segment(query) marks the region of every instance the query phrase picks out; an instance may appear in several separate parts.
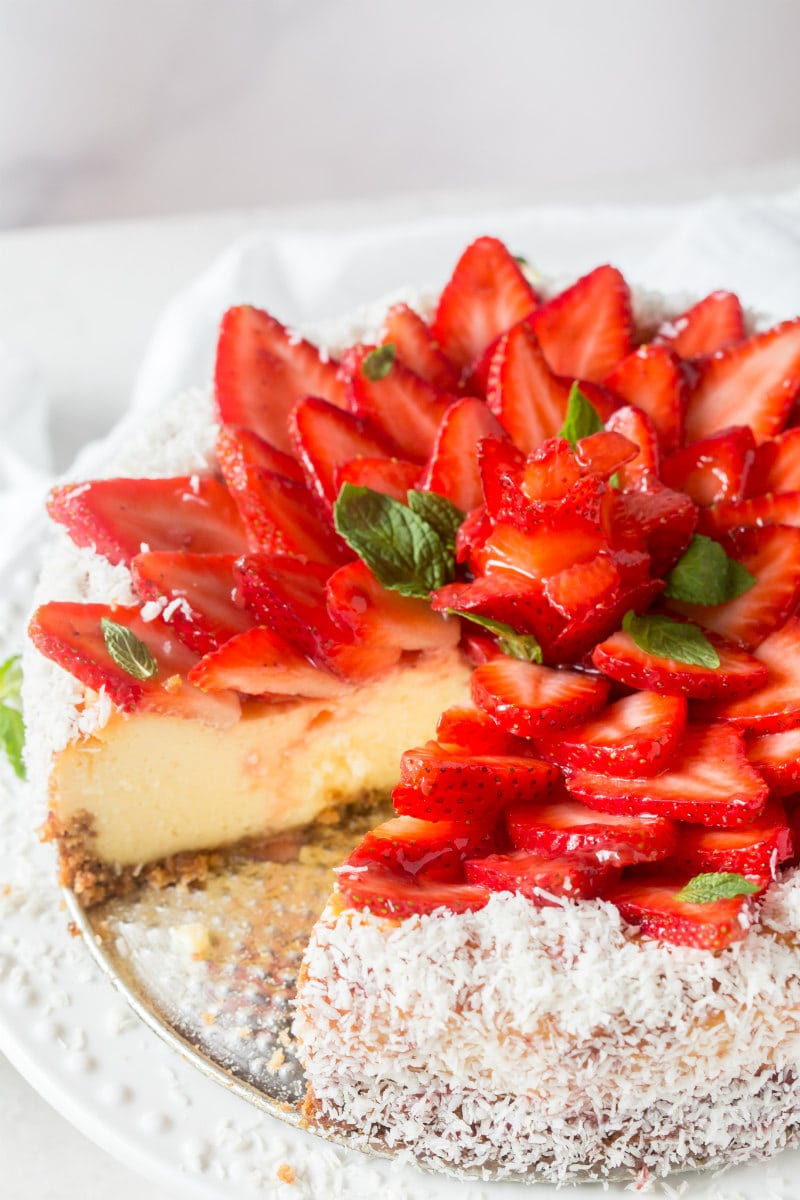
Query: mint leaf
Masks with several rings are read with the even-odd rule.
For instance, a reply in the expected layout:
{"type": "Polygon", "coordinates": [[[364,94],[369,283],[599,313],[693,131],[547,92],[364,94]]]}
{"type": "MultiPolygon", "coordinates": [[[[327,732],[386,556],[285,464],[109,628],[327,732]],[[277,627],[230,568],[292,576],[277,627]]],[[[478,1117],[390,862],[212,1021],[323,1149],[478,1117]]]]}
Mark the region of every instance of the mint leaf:
{"type": "Polygon", "coordinates": [[[372,382],[376,382],[385,378],[391,371],[395,361],[396,350],[394,343],[388,343],[369,351],[362,361],[360,370],[363,377],[372,382]]]}
{"type": "Polygon", "coordinates": [[[695,625],[679,622],[658,614],[646,614],[639,617],[632,609],[623,618],[622,627],[633,639],[636,645],[648,654],[714,670],[720,666],[719,656],[705,634],[695,625]]]}
{"type": "Polygon", "coordinates": [[[581,391],[578,383],[574,382],[569,393],[567,409],[564,424],[558,436],[568,439],[574,447],[581,439],[602,431],[605,427],[596,409],[581,391]]]}
{"type": "Polygon", "coordinates": [[[512,626],[485,616],[461,610],[447,609],[448,613],[465,619],[495,634],[501,651],[510,657],[541,664],[543,660],[541,648],[536,638],[531,634],[525,634],[515,631],[512,626]]]}
{"type": "Polygon", "coordinates": [[[25,779],[26,773],[22,755],[24,746],[25,735],[22,714],[16,709],[4,704],[0,704],[0,745],[8,758],[13,769],[18,778],[25,779]]]}
{"type": "Polygon", "coordinates": [[[0,667],[0,701],[11,700],[18,700],[21,692],[22,678],[21,660],[19,655],[14,655],[7,659],[0,667]]]}
{"type": "Polygon", "coordinates": [[[449,499],[434,492],[427,492],[408,490],[408,504],[412,511],[424,520],[435,530],[443,544],[449,550],[454,550],[456,535],[465,518],[466,514],[456,507],[449,499]]]}
{"type": "Polygon", "coordinates": [[[337,532],[368,566],[382,585],[404,595],[425,598],[434,590],[453,580],[455,571],[454,557],[430,523],[411,509],[393,498],[371,489],[345,483],[334,506],[334,521],[337,532]]]}
{"type": "Polygon", "coordinates": [[[726,602],[747,591],[756,581],[749,571],[739,562],[729,557],[719,543],[703,535],[696,534],[692,538],[689,547],[668,574],[665,595],[671,598],[706,606],[715,606],[726,602]]]}
{"type": "Polygon", "coordinates": [[[127,627],[117,623],[104,616],[101,620],[101,627],[106,647],[113,661],[125,672],[140,681],[145,681],[155,676],[158,672],[158,663],[146,644],[142,641],[127,627]]]}
{"type": "Polygon", "coordinates": [[[709,872],[695,875],[677,895],[677,899],[684,902],[701,904],[712,903],[720,899],[725,899],[758,892],[759,887],[740,874],[724,872],[709,872]]]}

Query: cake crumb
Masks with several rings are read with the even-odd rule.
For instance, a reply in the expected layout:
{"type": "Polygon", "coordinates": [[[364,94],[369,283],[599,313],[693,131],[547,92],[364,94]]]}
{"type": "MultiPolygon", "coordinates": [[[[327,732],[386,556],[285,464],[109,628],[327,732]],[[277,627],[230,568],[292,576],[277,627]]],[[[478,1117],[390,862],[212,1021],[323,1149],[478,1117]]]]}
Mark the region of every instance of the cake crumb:
{"type": "Polygon", "coordinates": [[[290,1185],[295,1183],[295,1172],[289,1163],[283,1163],[276,1170],[277,1177],[283,1182],[290,1185]]]}
{"type": "Polygon", "coordinates": [[[277,1071],[285,1062],[285,1055],[283,1049],[276,1049],[266,1065],[266,1069],[271,1072],[277,1071]]]}

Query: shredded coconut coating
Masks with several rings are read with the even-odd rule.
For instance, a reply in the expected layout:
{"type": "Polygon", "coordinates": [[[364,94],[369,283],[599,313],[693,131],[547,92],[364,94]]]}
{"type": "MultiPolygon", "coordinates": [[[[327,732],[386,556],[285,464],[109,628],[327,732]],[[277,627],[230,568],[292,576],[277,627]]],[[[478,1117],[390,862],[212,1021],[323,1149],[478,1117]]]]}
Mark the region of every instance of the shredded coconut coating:
{"type": "Polygon", "coordinates": [[[506,1176],[529,1173],[556,1182],[623,1172],[633,1175],[644,1166],[656,1174],[701,1165],[715,1166],[769,1153],[795,1142],[800,1103],[793,1084],[800,1065],[800,953],[796,939],[800,912],[800,872],[772,888],[756,925],[743,940],[718,954],[661,944],[638,936],[608,902],[596,901],[537,908],[519,895],[498,894],[479,912],[455,914],[446,910],[393,923],[363,911],[326,909],[307,948],[294,1025],[320,1122],[403,1147],[429,1166],[506,1176]]]}

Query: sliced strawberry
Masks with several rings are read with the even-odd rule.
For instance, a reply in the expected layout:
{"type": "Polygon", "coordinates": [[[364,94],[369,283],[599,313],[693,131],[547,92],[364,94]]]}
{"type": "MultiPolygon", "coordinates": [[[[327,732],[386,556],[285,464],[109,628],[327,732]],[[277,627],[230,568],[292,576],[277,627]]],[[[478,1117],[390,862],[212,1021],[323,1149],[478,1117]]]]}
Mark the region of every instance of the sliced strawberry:
{"type": "Polygon", "coordinates": [[[567,769],[583,769],[623,776],[648,776],[657,774],[668,768],[676,756],[686,727],[687,703],[684,698],[650,691],[641,691],[622,698],[609,706],[587,722],[574,726],[563,733],[536,739],[536,752],[544,759],[567,769]]]}
{"type": "Polygon", "coordinates": [[[231,689],[250,695],[283,698],[296,696],[325,699],[341,696],[349,690],[348,685],[329,672],[313,664],[290,644],[270,629],[257,626],[230,639],[218,649],[204,656],[189,672],[189,681],[204,691],[231,689]]]}
{"type": "Polygon", "coordinates": [[[620,432],[613,430],[605,430],[580,439],[575,446],[575,459],[582,471],[591,473],[607,481],[612,475],[636,458],[639,446],[620,432]]]}
{"type": "Polygon", "coordinates": [[[683,359],[710,355],[743,341],[745,337],[744,318],[741,303],[735,294],[725,291],[715,291],[680,315],[664,323],[659,327],[656,337],[657,342],[667,343],[683,359]]]}
{"type": "Polygon", "coordinates": [[[477,668],[471,679],[472,696],[475,703],[494,718],[507,731],[523,737],[534,737],[565,728],[587,719],[602,708],[608,696],[609,684],[605,678],[568,670],[557,670],[536,664],[501,656],[477,668]]]}
{"type": "Polygon", "coordinates": [[[347,905],[358,910],[368,909],[374,916],[398,921],[417,915],[424,915],[443,909],[453,912],[473,911],[484,907],[491,895],[487,889],[472,885],[420,880],[409,877],[400,877],[385,869],[377,866],[342,867],[337,873],[337,885],[347,905]]]}
{"type": "Polygon", "coordinates": [[[319,563],[339,564],[352,558],[352,553],[323,521],[311,494],[305,486],[278,474],[257,468],[248,468],[246,472],[247,487],[235,493],[236,501],[246,527],[249,549],[255,552],[300,556],[319,563]]]}
{"type": "Polygon", "coordinates": [[[487,714],[478,708],[465,705],[451,707],[443,712],[439,718],[436,730],[436,739],[440,745],[477,755],[519,755],[530,750],[530,744],[506,732],[487,714]]]}
{"type": "Polygon", "coordinates": [[[541,581],[573,565],[594,559],[606,545],[605,537],[596,524],[582,516],[564,515],[546,525],[540,518],[530,532],[524,532],[507,524],[498,524],[480,549],[473,554],[470,561],[474,571],[488,575],[502,575],[517,579],[524,578],[530,581],[541,581]]]}
{"type": "Polygon", "coordinates": [[[297,457],[302,466],[308,488],[330,512],[339,493],[337,471],[351,460],[361,457],[390,457],[390,446],[370,421],[358,417],[316,397],[307,397],[296,404],[289,415],[288,421],[291,440],[297,457]]]}
{"type": "Polygon", "coordinates": [[[139,554],[131,562],[132,580],[138,595],[145,601],[165,600],[161,615],[165,622],[173,628],[182,642],[200,655],[215,649],[230,637],[252,626],[254,618],[237,603],[234,596],[235,584],[233,569],[236,559],[233,555],[197,554],[170,551],[139,554]]]}
{"type": "Polygon", "coordinates": [[[771,493],[790,492],[800,492],[800,427],[794,427],[757,447],[754,460],[747,482],[746,495],[750,497],[771,493]]]}
{"type": "Polygon", "coordinates": [[[326,602],[326,585],[333,569],[330,565],[307,562],[290,556],[266,554],[245,555],[235,564],[235,577],[243,602],[256,621],[266,626],[305,655],[316,656],[330,643],[341,640],[343,635],[328,613],[326,602]]]}
{"type": "Polygon", "coordinates": [[[625,405],[614,412],[607,421],[607,429],[622,434],[639,448],[637,455],[618,469],[618,480],[620,489],[624,491],[638,491],[651,489],[654,482],[658,479],[660,466],[660,456],[658,436],[651,418],[642,410],[630,405],[625,405]]]}
{"type": "Polygon", "coordinates": [[[523,515],[527,510],[530,503],[521,490],[520,485],[526,457],[507,439],[486,438],[480,443],[478,449],[478,461],[487,513],[492,520],[506,520],[509,513],[523,515]]]}
{"type": "Polygon", "coordinates": [[[468,883],[482,886],[493,892],[509,892],[521,894],[538,906],[552,904],[558,899],[591,899],[603,894],[615,872],[613,864],[599,864],[595,858],[548,857],[529,851],[519,850],[508,854],[494,854],[480,859],[466,860],[465,870],[468,883]]]}
{"type": "Polygon", "coordinates": [[[485,543],[493,528],[493,524],[485,506],[482,505],[469,513],[458,529],[455,540],[455,556],[457,564],[468,562],[472,557],[485,543]]]}
{"type": "Polygon", "coordinates": [[[620,589],[620,575],[611,557],[603,552],[586,562],[574,564],[549,577],[544,584],[544,594],[556,610],[568,620],[584,619],[591,614],[593,618],[592,627],[594,632],[599,614],[614,612],[620,589]]]}
{"type": "Polygon", "coordinates": [[[673,944],[714,951],[720,950],[745,937],[754,919],[753,896],[747,895],[705,903],[691,903],[677,899],[678,895],[689,879],[685,874],[677,879],[647,874],[644,869],[637,876],[624,880],[609,892],[608,897],[617,907],[625,920],[639,927],[640,934],[673,944]]]}
{"type": "Polygon", "coordinates": [[[758,444],[782,431],[800,388],[800,318],[785,323],[702,360],[688,403],[686,414],[686,439],[691,442],[708,436],[727,425],[734,414],[739,423],[749,425],[758,444]]]}
{"type": "Polygon", "coordinates": [[[711,718],[729,722],[742,731],[755,734],[777,732],[790,728],[800,723],[800,618],[795,616],[761,643],[754,652],[754,657],[768,672],[768,678],[759,689],[752,694],[726,703],[712,706],[710,710],[711,718]]]}
{"type": "Polygon", "coordinates": [[[694,442],[665,458],[662,464],[661,479],[668,487],[688,494],[696,504],[705,507],[721,501],[741,499],[745,494],[749,473],[755,458],[755,440],[748,426],[734,426],[694,442]]]}
{"type": "Polygon", "coordinates": [[[628,405],[634,405],[649,417],[656,431],[662,453],[669,454],[681,444],[683,436],[684,413],[686,405],[686,385],[679,361],[671,350],[662,345],[651,344],[641,346],[619,362],[605,378],[604,383],[628,405]]]}
{"type": "Polygon", "coordinates": [[[563,619],[544,596],[542,585],[521,577],[509,574],[479,576],[470,582],[448,585],[431,594],[431,605],[436,612],[454,611],[484,616],[503,623],[520,633],[533,634],[540,643],[549,644],[558,634],[563,625],[563,619]]]}
{"type": "Polygon", "coordinates": [[[723,501],[703,510],[700,516],[699,529],[710,536],[717,537],[731,530],[772,525],[785,525],[800,526],[800,490],[781,493],[769,494],[736,501],[723,501]]]}
{"type": "Polygon", "coordinates": [[[745,649],[752,651],[771,633],[782,625],[795,610],[800,599],[800,528],[779,525],[737,530],[726,539],[725,550],[755,577],[755,582],[746,592],[732,600],[710,607],[669,600],[668,605],[685,616],[689,620],[715,632],[745,649]]]}
{"type": "Polygon", "coordinates": [[[537,339],[526,320],[512,328],[498,343],[491,360],[486,389],[486,402],[516,445],[526,453],[532,453],[544,439],[556,436],[564,423],[571,383],[555,375],[548,364],[537,339]]]}
{"type": "Polygon", "coordinates": [[[530,323],[548,362],[554,372],[572,379],[584,379],[601,383],[620,360],[630,353],[632,346],[633,322],[629,289],[620,272],[611,266],[601,266],[579,280],[569,288],[538,308],[531,316],[530,323]]]}
{"type": "Polygon", "coordinates": [[[220,470],[229,489],[233,491],[246,487],[246,471],[248,467],[257,467],[271,471],[304,483],[304,474],[301,466],[293,457],[275,448],[253,431],[242,426],[225,425],[220,428],[216,441],[216,453],[220,470]]]}
{"type": "Polygon", "coordinates": [[[393,458],[379,457],[364,457],[351,460],[338,468],[336,472],[335,485],[337,497],[344,483],[365,487],[391,496],[402,503],[406,503],[408,491],[419,486],[421,468],[418,464],[393,458]]]}
{"type": "Polygon", "coordinates": [[[562,500],[569,494],[571,488],[580,480],[582,473],[581,466],[577,460],[575,449],[566,438],[553,437],[545,440],[528,455],[516,476],[521,492],[528,501],[535,503],[562,500]]]}
{"type": "Polygon", "coordinates": [[[424,463],[432,451],[441,421],[454,397],[428,383],[395,360],[387,373],[376,379],[369,378],[370,368],[365,362],[376,347],[356,345],[347,350],[342,357],[342,368],[347,375],[349,406],[357,416],[367,419],[389,442],[394,452],[410,461],[424,463]]]}
{"type": "Polygon", "coordinates": [[[404,303],[398,303],[389,310],[384,321],[381,343],[394,345],[398,360],[423,379],[444,391],[455,392],[460,384],[460,372],[441,350],[430,327],[416,311],[404,303]]]}
{"type": "Polygon", "coordinates": [[[693,873],[710,872],[727,872],[775,879],[779,865],[791,858],[793,851],[792,833],[782,805],[777,800],[771,800],[760,815],[747,825],[734,829],[718,829],[692,825],[682,827],[679,836],[677,860],[687,865],[693,873]]]}
{"type": "Polygon", "coordinates": [[[538,303],[538,297],[524,275],[519,264],[499,240],[489,237],[481,237],[471,244],[463,253],[441,295],[432,327],[434,337],[446,356],[460,367],[467,367],[477,359],[491,342],[531,313],[538,303]]]}
{"type": "Polygon", "coordinates": [[[445,413],[420,487],[444,496],[465,513],[482,504],[483,494],[477,454],[479,443],[485,438],[503,438],[503,429],[483,400],[473,397],[466,397],[452,404],[445,413]]]}
{"type": "Polygon", "coordinates": [[[691,499],[682,493],[653,484],[645,491],[617,493],[613,509],[613,544],[618,547],[628,547],[638,550],[645,548],[652,558],[652,575],[664,575],[686,550],[697,525],[698,517],[697,509],[691,499]]]}
{"type": "Polygon", "coordinates": [[[557,768],[531,757],[491,755],[462,754],[431,741],[423,747],[405,751],[401,759],[399,787],[392,793],[397,813],[429,820],[489,820],[506,805],[516,800],[548,797],[560,782],[557,768]]]}
{"type": "Polygon", "coordinates": [[[630,687],[707,700],[744,696],[762,687],[767,679],[768,672],[763,662],[712,634],[709,638],[720,659],[720,665],[715,668],[686,663],[652,654],[640,648],[628,632],[620,630],[596,646],[592,654],[593,665],[611,678],[630,687]]]}
{"type": "Polygon", "coordinates": [[[460,636],[460,627],[457,619],[447,619],[434,612],[426,600],[405,596],[383,587],[364,562],[357,560],[335,571],[327,581],[325,591],[328,613],[338,626],[349,631],[359,642],[375,641],[394,646],[403,651],[444,651],[456,647],[460,636]]]}
{"type": "Polygon", "coordinates": [[[638,816],[596,812],[567,796],[552,803],[510,806],[504,817],[514,848],[552,857],[577,855],[622,867],[636,863],[666,859],[674,853],[677,837],[677,825],[666,818],[647,814],[638,816]]]}
{"type": "Polygon", "coordinates": [[[401,816],[388,821],[369,832],[347,859],[346,866],[351,867],[374,864],[395,874],[419,879],[458,882],[464,879],[463,863],[465,859],[492,852],[495,841],[493,827],[450,821],[438,821],[434,822],[401,816]]]}
{"type": "Polygon", "coordinates": [[[29,627],[29,634],[33,642],[44,655],[68,671],[87,687],[95,691],[105,690],[115,705],[125,711],[146,710],[203,721],[221,727],[229,726],[238,720],[240,713],[239,699],[229,691],[208,699],[185,681],[186,674],[197,660],[197,656],[176,638],[172,629],[157,616],[149,621],[144,621],[138,608],[67,602],[51,602],[40,607],[34,614],[29,627]],[[157,665],[157,674],[142,681],[121,667],[110,654],[101,625],[103,618],[126,627],[149,650],[157,665]]]}
{"type": "Polygon", "coordinates": [[[775,733],[766,733],[748,739],[746,748],[749,761],[759,772],[769,786],[771,795],[777,797],[788,796],[800,791],[800,727],[794,727],[775,733]]]}
{"type": "Polygon", "coordinates": [[[113,564],[128,563],[137,554],[146,550],[236,554],[246,550],[246,538],[237,507],[225,486],[212,477],[183,476],[171,478],[139,479],[116,478],[62,485],[51,490],[47,508],[51,518],[65,525],[75,545],[95,549],[113,564]]]}
{"type": "Polygon", "coordinates": [[[297,401],[308,395],[320,396],[340,408],[346,407],[346,392],[337,364],[265,312],[251,306],[244,305],[229,309],[221,323],[215,367],[215,394],[220,423],[246,426],[281,451],[292,454],[292,447],[288,431],[288,416],[297,401]]]}
{"type": "Polygon", "coordinates": [[[639,815],[652,814],[699,824],[729,827],[745,824],[763,810],[768,796],[767,785],[747,760],[743,736],[730,726],[721,724],[705,726],[687,725],[679,758],[667,771],[657,776],[632,778],[579,770],[568,773],[565,783],[570,793],[585,804],[600,811],[639,815]]]}
{"type": "MultiPolygon", "coordinates": [[[[626,612],[632,610],[637,613],[645,612],[661,592],[664,584],[659,579],[628,583],[618,591],[616,600],[599,608],[583,613],[567,622],[554,639],[543,644],[546,660],[553,663],[567,663],[579,661],[592,650],[599,639],[607,637],[610,631],[618,627],[626,612]]],[[[615,553],[615,561],[620,569],[620,555],[615,553]]]]}

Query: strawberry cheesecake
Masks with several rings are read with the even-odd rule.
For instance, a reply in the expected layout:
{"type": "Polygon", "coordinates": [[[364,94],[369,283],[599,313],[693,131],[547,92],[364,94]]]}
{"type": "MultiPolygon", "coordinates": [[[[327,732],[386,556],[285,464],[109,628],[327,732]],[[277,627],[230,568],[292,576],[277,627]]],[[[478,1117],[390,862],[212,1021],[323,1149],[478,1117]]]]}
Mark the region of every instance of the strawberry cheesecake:
{"type": "Polygon", "coordinates": [[[469,245],[434,304],[394,306],[356,341],[314,344],[248,305],[229,310],[221,324],[213,396],[185,396],[106,478],[55,488],[49,510],[65,532],[49,560],[30,639],[44,657],[28,662],[30,760],[50,762],[48,835],[59,843],[63,878],[87,904],[141,882],[200,877],[221,850],[257,847],[371,797],[391,794],[394,811],[349,854],[315,929],[300,974],[294,1030],[308,1075],[307,1123],[451,1172],[569,1181],[724,1165],[796,1144],[800,1063],[800,876],[796,871],[800,785],[800,319],[753,333],[734,294],[717,291],[681,313],[634,300],[619,271],[603,265],[559,293],[536,290],[526,266],[493,237],[469,245]]]}

